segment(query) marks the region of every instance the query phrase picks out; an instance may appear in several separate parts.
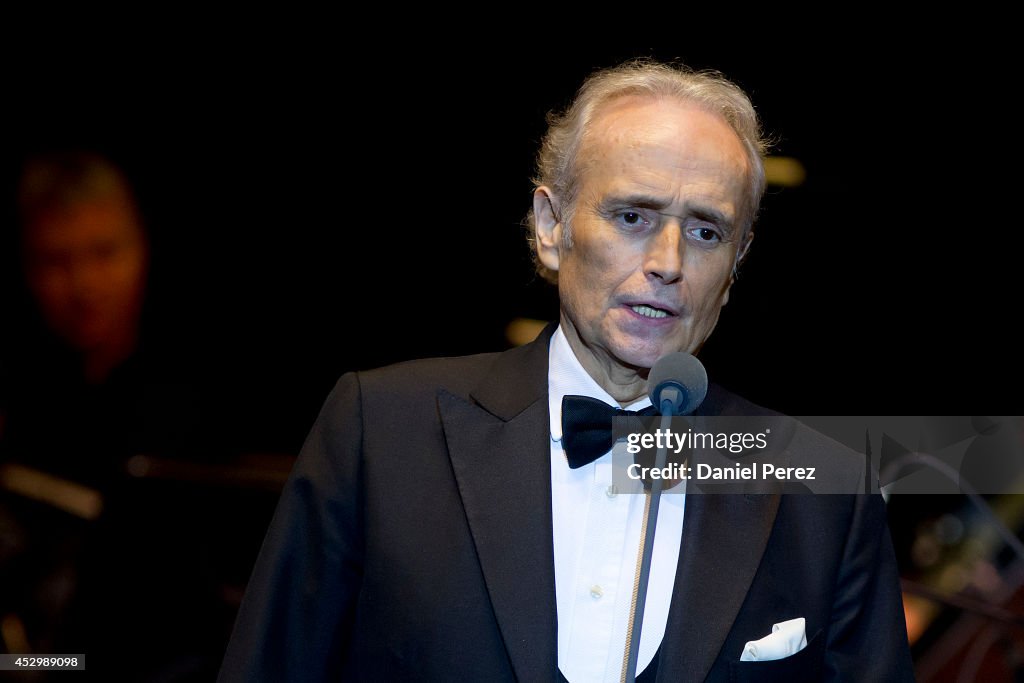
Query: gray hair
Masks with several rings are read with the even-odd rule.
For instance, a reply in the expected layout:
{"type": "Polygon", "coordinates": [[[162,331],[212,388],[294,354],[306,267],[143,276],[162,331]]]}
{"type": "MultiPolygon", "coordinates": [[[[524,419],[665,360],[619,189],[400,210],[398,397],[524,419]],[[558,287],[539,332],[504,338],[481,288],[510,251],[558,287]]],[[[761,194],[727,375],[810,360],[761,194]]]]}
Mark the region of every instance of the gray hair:
{"type": "MultiPolygon", "coordinates": [[[[565,112],[548,114],[549,129],[541,141],[533,187],[548,186],[560,201],[564,244],[568,247],[572,245],[571,224],[580,177],[578,159],[585,134],[600,107],[610,101],[623,96],[646,95],[653,98],[668,97],[694,103],[723,118],[737,135],[743,146],[751,170],[746,200],[740,219],[743,237],[738,257],[742,257],[766,184],[762,158],[768,147],[756,113],[747,95],[735,84],[716,71],[696,71],[683,65],[670,65],[646,59],[639,59],[596,72],[588,77],[565,112]]],[[[535,217],[531,208],[526,219],[528,238],[538,274],[550,282],[557,283],[557,273],[543,265],[536,256],[535,217]]]]}

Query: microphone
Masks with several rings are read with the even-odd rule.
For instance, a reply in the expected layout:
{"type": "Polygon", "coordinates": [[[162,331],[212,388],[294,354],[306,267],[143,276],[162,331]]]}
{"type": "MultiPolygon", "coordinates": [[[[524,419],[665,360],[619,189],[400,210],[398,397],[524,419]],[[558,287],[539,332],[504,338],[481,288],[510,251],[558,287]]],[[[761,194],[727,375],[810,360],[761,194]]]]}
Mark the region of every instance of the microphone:
{"type": "MultiPolygon", "coordinates": [[[[674,352],[658,358],[648,376],[649,394],[652,402],[662,416],[660,428],[665,431],[669,429],[672,416],[690,414],[700,406],[707,394],[708,380],[705,368],[693,355],[682,352],[674,352]]],[[[626,683],[635,683],[640,639],[652,558],[656,526],[663,484],[663,480],[657,477],[652,483],[644,532],[640,567],[636,584],[637,590],[630,621],[632,625],[622,679],[626,683]]],[[[667,459],[667,447],[663,443],[656,453],[655,469],[664,469],[667,459]]]]}
{"type": "Polygon", "coordinates": [[[650,372],[648,378],[649,393],[652,403],[662,415],[688,415],[698,408],[705,398],[708,387],[708,377],[703,364],[693,355],[682,352],[674,352],[666,355],[657,360],[650,372]],[[666,400],[671,402],[671,412],[667,413],[663,404],[666,400]]]}

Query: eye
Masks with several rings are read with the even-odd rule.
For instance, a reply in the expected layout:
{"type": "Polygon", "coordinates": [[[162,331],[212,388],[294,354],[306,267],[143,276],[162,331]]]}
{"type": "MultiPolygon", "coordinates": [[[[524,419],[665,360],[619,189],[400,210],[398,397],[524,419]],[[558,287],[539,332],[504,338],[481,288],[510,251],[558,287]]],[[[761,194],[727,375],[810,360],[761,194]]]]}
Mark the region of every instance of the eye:
{"type": "Polygon", "coordinates": [[[690,228],[687,233],[698,241],[705,243],[712,244],[721,242],[721,234],[713,227],[706,224],[690,228]]]}
{"type": "Polygon", "coordinates": [[[651,221],[649,217],[642,212],[637,210],[623,210],[614,214],[615,221],[620,227],[630,231],[634,231],[641,230],[651,225],[651,221]]]}

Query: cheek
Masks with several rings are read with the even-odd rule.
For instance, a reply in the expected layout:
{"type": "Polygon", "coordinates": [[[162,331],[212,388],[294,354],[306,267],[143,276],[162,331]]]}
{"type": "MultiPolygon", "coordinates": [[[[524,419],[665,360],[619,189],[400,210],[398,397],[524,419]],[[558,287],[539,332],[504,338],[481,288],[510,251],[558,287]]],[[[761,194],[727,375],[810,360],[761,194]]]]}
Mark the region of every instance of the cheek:
{"type": "Polygon", "coordinates": [[[116,282],[119,290],[134,291],[140,287],[143,279],[144,271],[144,261],[142,255],[137,252],[128,252],[115,262],[111,270],[111,283],[116,282]]]}
{"type": "Polygon", "coordinates": [[[580,278],[581,286],[591,289],[615,287],[632,274],[640,271],[642,249],[638,245],[627,243],[621,239],[607,238],[580,243],[572,250],[576,276],[580,278]]]}
{"type": "Polygon", "coordinates": [[[718,311],[724,303],[724,298],[728,289],[732,260],[722,258],[712,264],[704,264],[701,268],[693,270],[700,275],[695,275],[690,278],[691,287],[690,292],[695,309],[700,316],[716,318],[718,311]]]}
{"type": "Polygon", "coordinates": [[[56,311],[68,305],[70,300],[72,287],[69,275],[63,269],[43,267],[30,276],[31,287],[41,306],[48,311],[56,311]]]}
{"type": "Polygon", "coordinates": [[[90,289],[94,297],[111,302],[117,302],[121,305],[138,297],[141,291],[145,273],[145,258],[141,250],[128,248],[117,252],[93,263],[94,272],[90,289]]]}
{"type": "Polygon", "coordinates": [[[630,270],[621,261],[613,251],[602,246],[599,250],[590,250],[579,258],[573,260],[572,266],[567,274],[576,304],[592,315],[596,315],[607,307],[610,299],[625,279],[629,276],[630,270]]]}

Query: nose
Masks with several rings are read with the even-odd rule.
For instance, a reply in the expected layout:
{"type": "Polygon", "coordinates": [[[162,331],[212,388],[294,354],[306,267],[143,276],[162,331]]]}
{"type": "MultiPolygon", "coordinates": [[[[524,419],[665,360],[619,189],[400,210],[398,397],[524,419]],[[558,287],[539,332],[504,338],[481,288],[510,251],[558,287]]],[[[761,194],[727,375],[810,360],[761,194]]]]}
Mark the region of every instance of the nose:
{"type": "Polygon", "coordinates": [[[681,228],[676,221],[666,221],[658,232],[652,235],[647,244],[644,259],[644,271],[647,276],[658,279],[664,284],[673,284],[682,278],[683,250],[684,243],[681,232],[681,228]]]}
{"type": "Polygon", "coordinates": [[[109,266],[104,260],[93,255],[79,254],[67,266],[67,274],[69,291],[74,300],[79,303],[93,304],[104,298],[116,282],[109,266]]]}

